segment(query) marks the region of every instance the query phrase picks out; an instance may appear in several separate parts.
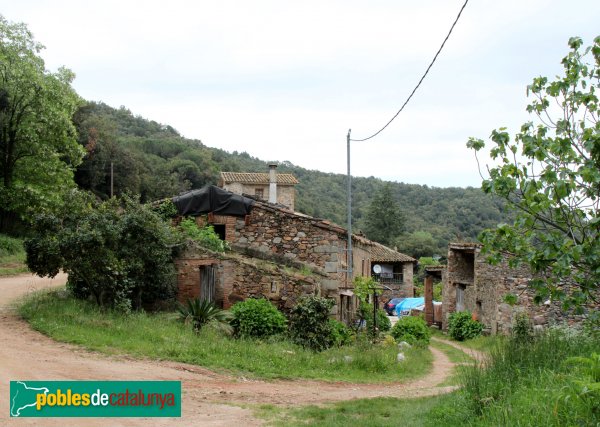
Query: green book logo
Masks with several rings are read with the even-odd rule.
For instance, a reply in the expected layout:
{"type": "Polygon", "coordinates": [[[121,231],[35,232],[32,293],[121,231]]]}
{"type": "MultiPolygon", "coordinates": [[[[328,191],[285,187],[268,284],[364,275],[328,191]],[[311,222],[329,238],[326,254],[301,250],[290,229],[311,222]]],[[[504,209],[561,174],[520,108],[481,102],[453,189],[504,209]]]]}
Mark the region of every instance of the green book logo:
{"type": "Polygon", "coordinates": [[[10,417],[181,417],[181,381],[10,381],[10,417]]]}

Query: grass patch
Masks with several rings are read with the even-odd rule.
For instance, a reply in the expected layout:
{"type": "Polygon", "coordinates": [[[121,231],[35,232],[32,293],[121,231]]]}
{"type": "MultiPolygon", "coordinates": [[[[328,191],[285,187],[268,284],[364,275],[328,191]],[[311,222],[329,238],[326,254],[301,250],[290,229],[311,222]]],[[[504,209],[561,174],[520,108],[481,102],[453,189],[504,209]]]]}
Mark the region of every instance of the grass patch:
{"type": "Polygon", "coordinates": [[[279,408],[272,405],[263,405],[256,410],[256,415],[266,420],[269,425],[278,426],[352,426],[379,427],[407,425],[417,427],[424,426],[447,425],[436,420],[431,419],[426,415],[449,400],[447,396],[436,396],[438,397],[407,399],[387,398],[362,399],[317,406],[313,405],[297,408],[279,408]]]}
{"type": "Polygon", "coordinates": [[[23,240],[0,234],[0,276],[11,276],[27,272],[29,271],[25,263],[25,259],[26,257],[23,245],[23,240]]]}
{"type": "MultiPolygon", "coordinates": [[[[263,417],[271,425],[343,426],[348,425],[375,426],[395,426],[399,425],[460,427],[465,426],[595,426],[600,425],[600,396],[597,388],[597,373],[592,366],[593,354],[600,352],[600,342],[592,336],[572,329],[553,329],[537,337],[531,342],[519,342],[505,338],[497,341],[495,346],[491,347],[489,359],[485,367],[479,364],[461,367],[458,379],[463,388],[447,395],[428,398],[410,399],[377,398],[298,408],[279,408],[269,405],[257,408],[257,415],[263,417]]],[[[435,345],[456,360],[460,356],[437,344],[435,345]]]]}
{"type": "Polygon", "coordinates": [[[482,336],[460,342],[459,343],[465,347],[475,350],[488,353],[506,341],[506,337],[500,335],[488,336],[482,336]]]}
{"type": "Polygon", "coordinates": [[[478,337],[469,340],[461,341],[457,341],[452,338],[448,335],[436,328],[434,330],[432,327],[432,336],[449,341],[452,341],[457,343],[464,347],[483,352],[489,352],[496,347],[500,345],[506,341],[506,337],[500,335],[486,336],[482,335],[478,337]]]}
{"type": "Polygon", "coordinates": [[[191,329],[181,324],[174,313],[135,313],[127,315],[101,309],[91,303],[67,297],[63,290],[34,294],[23,301],[19,308],[20,314],[37,330],[57,340],[81,345],[89,349],[111,354],[122,353],[140,357],[171,360],[205,366],[217,370],[258,378],[301,378],[331,381],[366,382],[397,382],[422,376],[431,369],[432,355],[428,349],[412,348],[405,352],[407,362],[400,364],[396,363],[397,347],[393,346],[373,345],[367,341],[360,341],[352,345],[316,353],[303,349],[283,339],[255,340],[229,338],[207,326],[198,334],[194,334],[191,329]]]}
{"type": "MultiPolygon", "coordinates": [[[[491,350],[485,366],[479,364],[461,369],[461,390],[454,394],[454,399],[445,404],[451,409],[461,406],[466,410],[446,417],[446,425],[479,425],[483,426],[516,425],[528,426],[533,425],[555,426],[574,425],[600,425],[600,393],[591,391],[595,387],[593,378],[583,365],[579,367],[565,363],[569,357],[590,358],[591,354],[600,352],[600,342],[591,336],[573,329],[552,329],[537,337],[531,342],[522,342],[507,338],[491,350]]],[[[441,407],[440,412],[453,413],[441,407]]]]}
{"type": "Polygon", "coordinates": [[[474,362],[474,359],[463,351],[448,344],[443,343],[438,341],[433,340],[432,340],[429,345],[444,352],[449,358],[451,362],[461,364],[466,363],[470,363],[474,362]]]}

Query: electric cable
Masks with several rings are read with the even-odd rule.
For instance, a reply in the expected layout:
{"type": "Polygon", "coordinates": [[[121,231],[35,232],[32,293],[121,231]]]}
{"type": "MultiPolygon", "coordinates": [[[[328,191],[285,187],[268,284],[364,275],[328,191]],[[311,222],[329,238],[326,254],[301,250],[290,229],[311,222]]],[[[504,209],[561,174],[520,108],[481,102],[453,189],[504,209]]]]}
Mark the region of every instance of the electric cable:
{"type": "Polygon", "coordinates": [[[437,52],[423,75],[404,103],[401,107],[391,119],[379,130],[370,136],[362,139],[350,139],[350,141],[359,142],[366,141],[375,137],[390,125],[403,110],[418,89],[430,70],[444,47],[459,19],[469,0],[465,0],[455,20],[437,52]]]}

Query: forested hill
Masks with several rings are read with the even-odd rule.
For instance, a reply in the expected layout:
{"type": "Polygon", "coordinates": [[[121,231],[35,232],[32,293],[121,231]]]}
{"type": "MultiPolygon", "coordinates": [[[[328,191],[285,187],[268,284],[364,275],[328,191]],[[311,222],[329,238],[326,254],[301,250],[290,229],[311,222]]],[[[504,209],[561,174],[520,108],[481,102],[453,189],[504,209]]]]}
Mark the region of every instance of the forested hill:
{"type": "MultiPolygon", "coordinates": [[[[210,183],[216,184],[219,171],[266,172],[268,162],[252,157],[244,151],[231,153],[204,145],[201,141],[183,138],[175,129],[134,115],[125,108],[115,109],[104,104],[93,102],[79,109],[74,119],[79,135],[79,143],[85,147],[88,153],[76,173],[77,184],[103,198],[110,195],[110,164],[112,160],[114,171],[114,191],[116,195],[127,192],[140,194],[143,202],[172,196],[192,188],[198,188],[210,183]]],[[[439,188],[403,183],[391,183],[392,196],[404,214],[404,232],[394,238],[394,244],[400,249],[414,256],[445,254],[445,248],[449,240],[474,240],[482,229],[496,225],[505,215],[501,202],[493,200],[476,188],[439,188]]],[[[346,224],[346,176],[304,169],[289,162],[282,162],[278,171],[292,173],[298,178],[296,210],[313,216],[327,219],[342,225],[346,224]]],[[[384,187],[385,182],[374,177],[353,179],[353,218],[356,229],[364,229],[365,217],[374,195],[384,187]]]]}

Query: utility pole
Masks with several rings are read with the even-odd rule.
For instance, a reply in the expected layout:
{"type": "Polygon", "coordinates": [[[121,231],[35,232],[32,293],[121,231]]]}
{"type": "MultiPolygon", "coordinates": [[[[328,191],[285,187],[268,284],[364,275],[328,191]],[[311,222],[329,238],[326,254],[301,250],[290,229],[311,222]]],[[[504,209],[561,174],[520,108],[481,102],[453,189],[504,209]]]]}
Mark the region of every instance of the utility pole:
{"type": "Polygon", "coordinates": [[[111,161],[110,167],[111,165],[110,176],[110,197],[113,198],[113,180],[113,162],[111,161]]]}
{"type": "Polygon", "coordinates": [[[350,139],[351,129],[349,129],[347,136],[347,230],[348,234],[347,239],[347,250],[346,287],[350,287],[352,282],[353,264],[352,239],[352,223],[351,202],[352,202],[351,187],[350,155],[350,139]]]}

